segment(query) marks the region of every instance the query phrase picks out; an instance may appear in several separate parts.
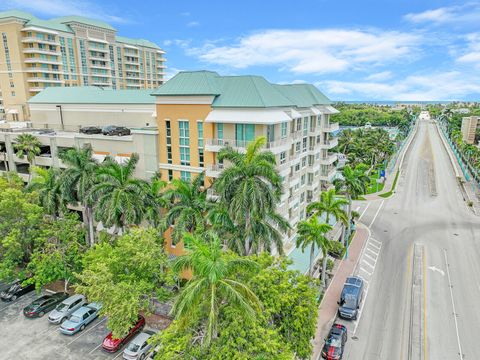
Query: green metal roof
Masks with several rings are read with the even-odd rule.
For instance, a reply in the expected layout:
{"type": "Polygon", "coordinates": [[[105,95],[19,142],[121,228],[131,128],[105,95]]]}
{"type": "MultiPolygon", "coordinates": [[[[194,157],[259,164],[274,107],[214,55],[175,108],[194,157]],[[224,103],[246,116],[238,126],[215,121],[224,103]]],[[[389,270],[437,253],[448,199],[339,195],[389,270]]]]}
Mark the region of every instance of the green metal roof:
{"type": "Polygon", "coordinates": [[[136,90],[123,90],[103,89],[99,87],[91,86],[83,86],[79,87],[47,87],[38,94],[27,101],[32,104],[48,103],[63,104],[155,104],[155,98],[151,96],[152,89],[136,90]]]}
{"type": "Polygon", "coordinates": [[[102,28],[110,30],[117,30],[107,23],[99,20],[91,19],[86,17],[80,16],[64,16],[62,17],[58,17],[51,20],[55,22],[66,24],[75,22],[85,24],[102,28]]]}
{"type": "Polygon", "coordinates": [[[7,18],[12,17],[21,19],[26,20],[30,20],[34,18],[36,18],[31,14],[26,12],[15,10],[10,10],[8,11],[0,12],[0,18],[7,18]]]}
{"type": "Polygon", "coordinates": [[[185,96],[192,95],[220,95],[221,91],[219,81],[220,76],[216,72],[206,71],[181,71],[151,94],[159,96],[166,95],[181,95],[185,96]]]}
{"type": "Polygon", "coordinates": [[[311,84],[293,84],[281,85],[275,84],[274,86],[286,97],[296,104],[296,106],[301,107],[310,107],[316,105],[326,105],[332,103],[325,95],[318,90],[318,88],[311,84]]]}
{"type": "Polygon", "coordinates": [[[43,20],[36,18],[34,18],[24,25],[29,26],[35,26],[43,28],[55,30],[64,32],[73,33],[72,29],[68,26],[62,23],[57,22],[50,20],[43,20]]]}
{"type": "Polygon", "coordinates": [[[250,107],[255,108],[296,106],[297,107],[307,107],[330,104],[330,100],[311,84],[282,85],[272,84],[260,76],[220,76],[217,72],[205,71],[181,71],[151,94],[157,96],[166,96],[211,95],[216,96],[212,104],[213,108],[230,107],[250,107]]]}
{"type": "Polygon", "coordinates": [[[120,36],[116,36],[116,40],[119,42],[132,45],[139,46],[148,47],[160,50],[162,50],[159,46],[152,42],[144,39],[134,39],[120,36]]]}

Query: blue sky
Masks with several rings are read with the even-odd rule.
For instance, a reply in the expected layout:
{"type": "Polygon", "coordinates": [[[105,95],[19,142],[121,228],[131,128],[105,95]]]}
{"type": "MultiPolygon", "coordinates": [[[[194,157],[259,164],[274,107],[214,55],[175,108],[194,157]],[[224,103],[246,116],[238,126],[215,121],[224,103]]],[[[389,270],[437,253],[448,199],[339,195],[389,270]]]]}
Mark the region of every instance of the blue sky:
{"type": "Polygon", "coordinates": [[[175,1],[75,0],[3,0],[0,4],[1,9],[15,8],[31,12],[41,18],[75,14],[98,18],[111,23],[120,35],[150,39],[166,49],[170,76],[181,70],[210,69],[226,75],[247,74],[261,74],[270,81],[283,83],[310,82],[316,85],[333,100],[480,100],[480,1],[467,1],[395,0],[333,0],[261,1],[257,0],[227,1],[189,0],[175,1]]]}

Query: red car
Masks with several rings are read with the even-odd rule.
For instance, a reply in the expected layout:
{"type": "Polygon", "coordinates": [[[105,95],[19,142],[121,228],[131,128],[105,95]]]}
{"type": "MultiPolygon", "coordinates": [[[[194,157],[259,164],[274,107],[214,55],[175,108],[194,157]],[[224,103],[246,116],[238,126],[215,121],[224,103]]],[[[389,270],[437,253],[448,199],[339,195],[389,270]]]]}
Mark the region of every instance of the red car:
{"type": "Polygon", "coordinates": [[[142,330],[145,325],[145,318],[140,315],[137,321],[130,329],[127,335],[121,338],[113,338],[111,331],[103,340],[102,347],[105,351],[113,353],[117,351],[125,344],[136,334],[142,330]]]}
{"type": "Polygon", "coordinates": [[[325,343],[321,353],[322,358],[328,360],[339,360],[343,358],[344,347],[347,340],[347,329],[344,325],[338,324],[334,324],[332,327],[328,336],[325,340],[325,343]]]}

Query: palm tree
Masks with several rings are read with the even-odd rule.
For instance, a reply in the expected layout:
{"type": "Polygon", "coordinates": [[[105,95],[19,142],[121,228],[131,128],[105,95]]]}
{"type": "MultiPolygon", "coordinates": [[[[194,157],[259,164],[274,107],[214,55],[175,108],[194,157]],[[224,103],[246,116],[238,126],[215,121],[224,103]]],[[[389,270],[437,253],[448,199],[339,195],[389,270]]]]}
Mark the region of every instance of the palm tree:
{"type": "Polygon", "coordinates": [[[30,183],[32,172],[32,166],[35,165],[35,157],[41,153],[41,142],[34,135],[30,134],[21,134],[15,139],[15,143],[13,145],[16,152],[16,157],[22,158],[25,156],[30,166],[29,177],[29,181],[30,183]]]}
{"type": "Polygon", "coordinates": [[[177,258],[173,265],[174,273],[179,274],[186,270],[191,270],[193,275],[174,303],[172,311],[176,318],[188,321],[192,318],[192,313],[199,311],[202,319],[202,327],[206,328],[204,345],[210,344],[211,340],[216,338],[218,333],[217,329],[219,314],[225,307],[233,307],[243,314],[246,320],[253,320],[261,307],[260,301],[247,285],[237,279],[239,271],[254,271],[258,265],[250,259],[231,256],[222,251],[221,243],[217,235],[209,233],[209,242],[185,232],[184,239],[187,250],[186,254],[177,258]]]}
{"type": "Polygon", "coordinates": [[[65,205],[65,199],[62,195],[60,179],[60,170],[52,167],[48,169],[37,167],[33,167],[33,177],[27,188],[36,192],[39,194],[40,203],[47,213],[51,215],[55,219],[65,205]]]}
{"type": "Polygon", "coordinates": [[[145,194],[145,216],[148,221],[153,227],[158,228],[161,224],[160,220],[161,218],[162,211],[166,206],[166,202],[163,196],[163,192],[167,184],[165,181],[161,180],[159,176],[155,175],[148,184],[147,190],[145,194]]]}
{"type": "MultiPolygon", "coordinates": [[[[229,146],[221,150],[217,158],[221,162],[226,160],[232,164],[224,170],[214,184],[214,188],[222,202],[227,206],[229,214],[235,224],[245,236],[243,253],[247,255],[251,254],[255,243],[257,249],[265,248],[267,244],[262,244],[263,239],[259,238],[255,239],[253,234],[260,234],[254,228],[259,221],[264,224],[277,222],[286,225],[279,228],[282,232],[289,225],[275,213],[275,206],[279,202],[282,189],[281,178],[277,171],[275,158],[272,152],[262,150],[266,143],[266,137],[259,137],[247,146],[246,153],[242,153],[229,146]]],[[[275,237],[282,236],[278,233],[275,237]]]]}
{"type": "Polygon", "coordinates": [[[313,266],[315,247],[320,248],[322,251],[323,258],[322,269],[322,285],[325,289],[326,268],[328,251],[331,246],[331,241],[327,238],[326,234],[332,230],[332,226],[326,223],[321,223],[318,216],[311,216],[308,220],[302,221],[298,223],[297,228],[298,233],[296,243],[297,247],[301,247],[303,252],[307,246],[311,246],[310,253],[310,258],[309,275],[313,277],[313,266]]]}
{"type": "Polygon", "coordinates": [[[92,203],[88,193],[94,184],[96,177],[96,172],[99,165],[92,157],[92,150],[91,146],[84,146],[86,147],[70,149],[59,154],[60,158],[67,167],[62,173],[60,177],[61,189],[63,195],[70,204],[75,205],[79,203],[83,206],[83,218],[88,230],[88,236],[89,244],[93,246],[95,239],[94,231],[92,203]]]}
{"type": "Polygon", "coordinates": [[[192,233],[196,231],[202,232],[206,226],[206,217],[209,211],[214,205],[208,200],[206,191],[203,187],[203,173],[195,177],[191,182],[180,179],[175,179],[171,181],[171,186],[166,189],[163,194],[166,204],[167,211],[163,221],[163,226],[165,230],[169,227],[173,226],[172,238],[175,242],[179,241],[184,232],[192,233]]]}
{"type": "Polygon", "coordinates": [[[310,203],[307,207],[307,213],[314,211],[316,215],[320,216],[324,214],[326,215],[326,223],[329,224],[330,222],[330,216],[332,216],[336,221],[340,221],[346,225],[348,221],[348,217],[346,212],[343,206],[348,205],[348,201],[344,198],[341,198],[337,196],[335,189],[330,189],[330,190],[322,192],[318,201],[310,203]]]}
{"type": "MultiPolygon", "coordinates": [[[[345,166],[342,171],[342,179],[338,179],[334,180],[336,191],[343,191],[347,198],[348,204],[348,221],[347,234],[349,234],[350,230],[351,208],[352,200],[357,198],[361,195],[367,193],[367,184],[371,181],[366,173],[368,166],[362,163],[353,169],[348,165],[345,166]]],[[[344,245],[348,247],[347,240],[344,235],[344,245]]]]}
{"type": "Polygon", "coordinates": [[[100,167],[96,171],[96,182],[91,189],[89,195],[95,204],[95,217],[97,221],[101,221],[105,227],[110,227],[114,226],[124,232],[127,225],[139,225],[143,219],[146,212],[145,208],[145,198],[148,187],[147,183],[143,180],[134,178],[134,172],[139,158],[137,154],[133,154],[126,164],[119,164],[112,157],[107,157],[100,167]]]}

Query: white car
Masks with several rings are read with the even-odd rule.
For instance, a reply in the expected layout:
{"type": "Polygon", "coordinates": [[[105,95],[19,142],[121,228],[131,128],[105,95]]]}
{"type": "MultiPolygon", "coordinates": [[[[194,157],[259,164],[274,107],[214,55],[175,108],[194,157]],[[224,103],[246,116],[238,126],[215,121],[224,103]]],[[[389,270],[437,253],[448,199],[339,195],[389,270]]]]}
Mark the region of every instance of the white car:
{"type": "Polygon", "coordinates": [[[86,300],[84,296],[79,294],[76,294],[66,299],[55,308],[50,314],[48,318],[48,322],[55,324],[60,324],[68,318],[74,311],[78,309],[82,306],[86,304],[86,300]]]}
{"type": "Polygon", "coordinates": [[[126,348],[123,353],[123,359],[130,360],[141,360],[145,359],[148,353],[151,349],[152,345],[148,343],[148,339],[156,333],[152,331],[145,330],[139,334],[130,342],[126,348]]]}

